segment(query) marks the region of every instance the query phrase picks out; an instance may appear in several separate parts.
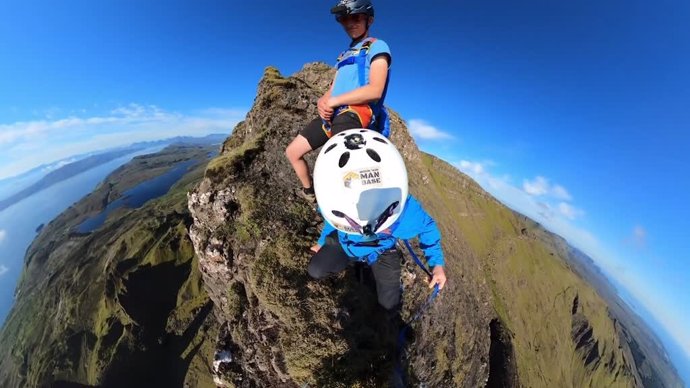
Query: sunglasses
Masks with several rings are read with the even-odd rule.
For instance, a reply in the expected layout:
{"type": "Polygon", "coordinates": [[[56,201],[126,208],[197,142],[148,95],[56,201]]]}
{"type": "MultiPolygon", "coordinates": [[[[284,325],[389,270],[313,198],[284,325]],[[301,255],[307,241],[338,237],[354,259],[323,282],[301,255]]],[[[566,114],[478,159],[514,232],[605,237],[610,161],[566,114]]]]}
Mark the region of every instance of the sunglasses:
{"type": "Polygon", "coordinates": [[[345,15],[340,15],[336,16],[336,20],[341,23],[352,22],[361,22],[367,19],[369,15],[363,14],[343,14],[345,15]]]}

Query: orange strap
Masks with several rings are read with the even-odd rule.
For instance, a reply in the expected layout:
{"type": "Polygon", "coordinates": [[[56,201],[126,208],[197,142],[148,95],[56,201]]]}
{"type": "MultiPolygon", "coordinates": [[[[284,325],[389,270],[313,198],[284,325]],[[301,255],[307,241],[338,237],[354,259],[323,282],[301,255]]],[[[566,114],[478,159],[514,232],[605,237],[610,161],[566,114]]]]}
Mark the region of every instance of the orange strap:
{"type": "MultiPolygon", "coordinates": [[[[373,115],[373,111],[370,105],[366,104],[360,105],[348,105],[342,106],[335,111],[335,117],[346,112],[353,112],[358,118],[361,124],[362,128],[367,128],[371,122],[373,115]]],[[[329,139],[332,136],[331,125],[324,121],[322,125],[322,129],[329,139]]]]}
{"type": "Polygon", "coordinates": [[[343,107],[339,114],[349,111],[355,113],[358,117],[363,128],[367,128],[371,122],[373,115],[373,111],[370,105],[366,104],[361,105],[348,105],[343,107]]]}

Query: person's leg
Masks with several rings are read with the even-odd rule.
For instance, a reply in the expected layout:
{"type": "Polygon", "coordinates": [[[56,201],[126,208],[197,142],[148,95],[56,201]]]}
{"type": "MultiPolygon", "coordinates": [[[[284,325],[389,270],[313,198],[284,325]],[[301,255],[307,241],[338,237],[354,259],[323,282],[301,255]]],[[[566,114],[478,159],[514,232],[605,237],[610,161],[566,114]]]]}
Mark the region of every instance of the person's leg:
{"type": "Polygon", "coordinates": [[[285,151],[286,156],[290,162],[301,183],[303,188],[308,189],[312,188],[311,178],[308,164],[303,157],[305,154],[322,146],[328,139],[326,135],[321,128],[322,122],[320,118],[316,118],[305,127],[293,140],[288,146],[285,151]]]}
{"type": "Polygon", "coordinates": [[[379,256],[378,260],[371,266],[375,278],[378,301],[381,306],[388,311],[396,312],[400,304],[401,294],[401,253],[396,249],[390,249],[379,256]]]}
{"type": "Polygon", "coordinates": [[[300,134],[296,136],[286,149],[285,153],[300,181],[304,188],[310,188],[312,184],[308,165],[303,156],[312,150],[306,138],[300,134]]]}
{"type": "Polygon", "coordinates": [[[337,232],[334,232],[328,235],[325,243],[318,252],[313,255],[308,266],[308,272],[311,277],[315,279],[321,279],[340,272],[346,268],[350,262],[350,258],[345,252],[338,241],[337,232]]]}

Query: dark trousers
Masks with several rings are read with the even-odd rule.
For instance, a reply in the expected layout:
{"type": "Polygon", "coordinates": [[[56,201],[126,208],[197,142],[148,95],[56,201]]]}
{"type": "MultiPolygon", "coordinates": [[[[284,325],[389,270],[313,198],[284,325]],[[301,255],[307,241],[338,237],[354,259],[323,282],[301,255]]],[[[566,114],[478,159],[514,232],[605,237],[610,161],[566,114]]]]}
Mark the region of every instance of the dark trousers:
{"type": "MultiPolygon", "coordinates": [[[[384,252],[371,267],[375,280],[378,299],[379,304],[388,311],[396,310],[400,304],[401,292],[401,254],[397,249],[393,248],[384,252]]],[[[312,258],[308,266],[308,272],[311,277],[315,279],[322,279],[334,274],[338,273],[345,269],[352,260],[345,252],[338,241],[336,232],[327,236],[326,243],[312,258]]]]}

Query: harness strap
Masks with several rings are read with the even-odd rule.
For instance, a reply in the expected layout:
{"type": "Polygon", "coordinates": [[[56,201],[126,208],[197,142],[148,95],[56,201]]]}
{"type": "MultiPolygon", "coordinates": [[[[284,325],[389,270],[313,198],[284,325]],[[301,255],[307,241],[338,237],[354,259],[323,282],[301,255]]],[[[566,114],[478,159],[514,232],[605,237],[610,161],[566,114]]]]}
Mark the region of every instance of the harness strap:
{"type": "Polygon", "coordinates": [[[405,239],[406,240],[403,240],[411,255],[415,261],[418,266],[430,277],[432,277],[432,274],[421,261],[418,256],[417,256],[409,243],[409,241],[405,239]]]}
{"type": "MultiPolygon", "coordinates": [[[[360,87],[367,84],[366,73],[366,64],[368,52],[372,45],[376,40],[376,38],[370,37],[364,40],[360,48],[356,50],[347,50],[341,53],[337,59],[337,70],[344,66],[355,64],[357,65],[358,81],[360,87]],[[348,58],[342,59],[349,51],[352,51],[348,58]]],[[[372,113],[370,119],[365,122],[360,115],[360,120],[363,127],[377,130],[387,137],[389,136],[389,130],[386,126],[387,114],[385,111],[383,97],[374,104],[368,104],[372,113]]],[[[389,72],[382,95],[386,95],[390,77],[390,70],[389,72]]],[[[326,128],[329,126],[324,123],[324,130],[329,138],[331,137],[330,130],[326,128]]]]}
{"type": "MultiPolygon", "coordinates": [[[[432,292],[427,298],[423,305],[418,309],[411,320],[405,324],[403,328],[399,332],[397,344],[397,358],[394,370],[395,380],[394,380],[396,388],[408,387],[403,368],[403,359],[406,355],[405,348],[407,331],[411,329],[412,324],[416,321],[426,312],[438,295],[440,291],[438,284],[436,284],[432,292]]],[[[419,267],[423,269],[426,274],[430,277],[433,275],[430,272],[415,253],[408,241],[405,238],[404,242],[414,260],[419,267]]]]}
{"type": "MultiPolygon", "coordinates": [[[[354,50],[350,49],[344,51],[338,56],[336,68],[340,69],[341,67],[359,62],[359,58],[363,59],[365,63],[368,52],[371,46],[376,40],[376,38],[370,37],[365,39],[359,49],[354,50]],[[343,56],[349,52],[352,51],[352,55],[349,56],[343,60],[343,56]]],[[[364,85],[367,81],[362,82],[362,77],[360,77],[360,85],[364,85]]],[[[360,70],[358,67],[358,71],[360,70]]]]}
{"type": "MultiPolygon", "coordinates": [[[[351,112],[355,114],[359,120],[363,128],[368,128],[371,123],[373,122],[374,118],[373,110],[371,106],[367,104],[362,105],[347,105],[341,106],[335,110],[332,117],[334,118],[339,115],[343,114],[347,112],[351,112]]],[[[322,129],[330,140],[332,136],[332,131],[331,124],[322,119],[322,129]]]]}

